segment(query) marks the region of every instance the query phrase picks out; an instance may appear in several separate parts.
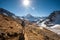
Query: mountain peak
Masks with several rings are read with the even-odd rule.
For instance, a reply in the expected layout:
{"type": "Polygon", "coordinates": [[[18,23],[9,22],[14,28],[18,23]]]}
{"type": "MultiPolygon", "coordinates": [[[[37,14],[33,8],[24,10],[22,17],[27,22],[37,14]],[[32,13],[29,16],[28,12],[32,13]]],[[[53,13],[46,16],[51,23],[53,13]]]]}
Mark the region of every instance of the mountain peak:
{"type": "Polygon", "coordinates": [[[28,17],[34,17],[30,14],[25,15],[28,17]]]}

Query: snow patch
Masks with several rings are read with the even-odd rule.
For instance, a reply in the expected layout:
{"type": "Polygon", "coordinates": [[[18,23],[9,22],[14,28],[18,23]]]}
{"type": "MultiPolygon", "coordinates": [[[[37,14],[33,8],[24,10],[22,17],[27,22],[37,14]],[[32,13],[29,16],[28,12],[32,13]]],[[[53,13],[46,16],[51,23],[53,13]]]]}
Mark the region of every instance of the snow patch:
{"type": "Polygon", "coordinates": [[[60,25],[58,24],[55,25],[50,28],[60,28],[60,25]]]}

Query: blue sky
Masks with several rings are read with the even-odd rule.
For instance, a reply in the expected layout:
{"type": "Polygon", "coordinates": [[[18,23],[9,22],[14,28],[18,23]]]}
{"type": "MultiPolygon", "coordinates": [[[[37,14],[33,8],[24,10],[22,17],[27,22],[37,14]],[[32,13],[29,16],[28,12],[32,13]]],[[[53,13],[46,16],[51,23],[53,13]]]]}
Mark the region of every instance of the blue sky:
{"type": "Polygon", "coordinates": [[[43,16],[47,16],[50,15],[51,12],[59,10],[58,11],[60,10],[60,0],[29,0],[30,2],[29,6],[25,7],[22,2],[24,1],[22,0],[0,0],[0,8],[3,8],[10,11],[16,15],[19,16],[23,16],[27,14],[30,14],[34,16],[41,16],[39,17],[43,16]]]}

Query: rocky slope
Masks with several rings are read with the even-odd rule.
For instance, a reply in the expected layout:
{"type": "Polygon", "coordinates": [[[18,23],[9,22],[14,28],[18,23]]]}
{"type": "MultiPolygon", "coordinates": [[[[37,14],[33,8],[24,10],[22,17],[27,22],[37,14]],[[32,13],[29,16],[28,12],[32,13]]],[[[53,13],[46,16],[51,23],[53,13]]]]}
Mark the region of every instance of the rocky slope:
{"type": "Polygon", "coordinates": [[[15,20],[10,17],[8,17],[4,15],[1,15],[0,13],[0,40],[18,40],[19,38],[19,36],[22,32],[22,28],[21,24],[17,23],[15,20]]]}
{"type": "Polygon", "coordinates": [[[0,40],[19,40],[24,39],[23,34],[23,32],[21,24],[21,20],[19,18],[15,18],[12,16],[16,16],[15,15],[8,11],[2,8],[0,8],[0,40]]]}
{"type": "Polygon", "coordinates": [[[60,24],[59,20],[60,22],[60,11],[55,11],[51,13],[48,18],[49,20],[47,23],[59,24],[60,24]]]}
{"type": "Polygon", "coordinates": [[[60,36],[59,36],[55,33],[51,31],[44,28],[33,26],[35,25],[27,25],[29,26],[25,27],[25,36],[26,40],[60,40],[60,36]]]}
{"type": "Polygon", "coordinates": [[[46,19],[44,19],[41,23],[49,27],[53,26],[57,24],[60,24],[60,11],[56,11],[52,12],[46,19]]]}

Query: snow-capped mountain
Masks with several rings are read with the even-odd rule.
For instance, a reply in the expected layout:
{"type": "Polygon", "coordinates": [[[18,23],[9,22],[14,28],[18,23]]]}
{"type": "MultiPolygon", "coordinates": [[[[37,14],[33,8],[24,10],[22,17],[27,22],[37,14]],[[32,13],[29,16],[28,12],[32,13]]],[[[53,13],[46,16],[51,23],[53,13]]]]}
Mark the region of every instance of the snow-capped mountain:
{"type": "Polygon", "coordinates": [[[55,12],[51,13],[52,14],[48,17],[49,21],[55,24],[60,24],[60,11],[53,11],[55,12]]]}
{"type": "Polygon", "coordinates": [[[60,11],[55,11],[53,12],[45,19],[40,23],[39,22],[39,26],[41,26],[45,28],[58,34],[59,36],[60,34],[60,11]]]}
{"type": "Polygon", "coordinates": [[[35,17],[30,14],[25,15],[27,16],[22,16],[22,18],[31,22],[35,22],[40,20],[40,17],[35,17]]]}
{"type": "Polygon", "coordinates": [[[26,16],[22,16],[22,18],[31,22],[35,23],[39,23],[40,21],[41,20],[45,17],[37,17],[30,15],[32,14],[27,14],[26,16]]]}
{"type": "Polygon", "coordinates": [[[60,24],[60,11],[56,11],[52,12],[45,20],[43,20],[41,24],[43,25],[43,24],[49,27],[53,26],[57,24],[60,24]]]}

